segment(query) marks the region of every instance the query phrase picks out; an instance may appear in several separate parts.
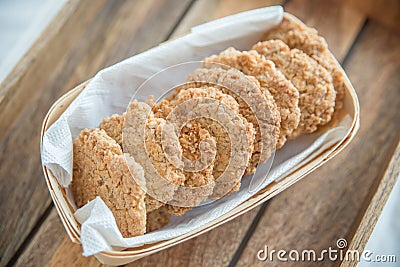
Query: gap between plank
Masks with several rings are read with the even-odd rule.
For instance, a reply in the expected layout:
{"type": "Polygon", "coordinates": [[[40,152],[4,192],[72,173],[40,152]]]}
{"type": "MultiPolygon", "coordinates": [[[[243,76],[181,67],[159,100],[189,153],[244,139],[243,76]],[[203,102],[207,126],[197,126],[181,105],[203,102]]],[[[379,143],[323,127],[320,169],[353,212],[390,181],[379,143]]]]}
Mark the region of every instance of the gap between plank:
{"type": "Polygon", "coordinates": [[[13,256],[6,265],[7,266],[14,266],[19,257],[30,243],[33,239],[35,235],[39,230],[42,225],[47,218],[54,207],[52,201],[51,204],[47,207],[45,211],[34,226],[25,239],[14,254],[13,256]]]}
{"type": "Polygon", "coordinates": [[[355,47],[358,42],[358,41],[361,37],[367,26],[370,22],[369,18],[367,16],[362,26],[356,36],[352,44],[348,50],[346,54],[341,63],[342,67],[344,68],[347,62],[347,61],[355,47]]]}
{"type": "Polygon", "coordinates": [[[264,214],[266,209],[273,198],[263,203],[259,211],[249,227],[244,237],[240,243],[231,260],[228,265],[228,267],[235,267],[240,258],[243,252],[246,247],[248,242],[252,236],[256,229],[260,221],[264,214]]]}
{"type": "MultiPolygon", "coordinates": [[[[292,0],[284,0],[281,5],[283,7],[284,7],[292,0]]],[[[285,11],[285,10],[284,9],[284,11],[285,11]]]]}
{"type": "MultiPolygon", "coordinates": [[[[246,247],[248,242],[255,231],[266,209],[266,208],[273,199],[271,199],[266,202],[262,204],[262,206],[260,210],[257,214],[252,223],[247,231],[245,236],[241,242],[238,248],[235,252],[228,266],[229,267],[235,267],[240,258],[243,252],[246,247]]],[[[344,58],[341,63],[342,64],[343,68],[347,61],[358,41],[361,37],[369,22],[370,22],[368,17],[366,17],[366,18],[356,37],[353,41],[344,58]]],[[[285,0],[282,6],[286,6],[291,0],[285,0]]]]}
{"type": "Polygon", "coordinates": [[[165,42],[169,40],[178,27],[182,21],[186,16],[189,11],[197,0],[192,0],[187,6],[175,24],[172,28],[170,32],[167,35],[163,42],[165,42]]]}

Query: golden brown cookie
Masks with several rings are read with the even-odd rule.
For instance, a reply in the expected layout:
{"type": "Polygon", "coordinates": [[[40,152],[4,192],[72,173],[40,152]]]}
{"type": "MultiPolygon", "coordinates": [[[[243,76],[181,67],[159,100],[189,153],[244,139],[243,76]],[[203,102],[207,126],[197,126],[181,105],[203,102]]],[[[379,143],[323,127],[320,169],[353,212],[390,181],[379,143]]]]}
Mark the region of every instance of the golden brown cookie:
{"type": "Polygon", "coordinates": [[[300,98],[299,105],[301,112],[301,118],[298,128],[291,135],[292,138],[303,133],[311,133],[317,130],[318,125],[323,125],[329,122],[333,113],[335,104],[335,92],[332,83],[332,79],[328,71],[305,53],[297,49],[290,49],[285,43],[280,40],[272,40],[268,41],[260,42],[253,46],[253,49],[275,63],[276,67],[284,74],[286,78],[290,80],[300,93],[300,98]]]}
{"type": "Polygon", "coordinates": [[[263,40],[278,39],[284,41],[291,49],[296,48],[303,51],[314,59],[331,73],[334,87],[336,92],[336,101],[335,108],[338,109],[342,108],[345,94],[345,88],[343,72],[339,66],[336,60],[330,52],[327,43],[323,37],[319,35],[315,29],[308,27],[298,20],[291,20],[284,17],[281,23],[276,27],[267,32],[263,38],[263,40]]]}
{"type": "MultiPolygon", "coordinates": [[[[115,114],[110,117],[103,119],[99,126],[100,129],[102,129],[111,137],[122,147],[122,131],[125,117],[125,113],[121,115],[119,114],[115,114]]],[[[150,212],[161,207],[166,204],[155,199],[151,196],[147,194],[146,193],[145,200],[147,212],[150,212]]]]}
{"type": "MultiPolygon", "coordinates": [[[[232,96],[233,96],[239,105],[239,113],[249,122],[253,124],[256,134],[254,144],[254,149],[249,167],[246,170],[246,174],[254,173],[258,163],[266,160],[275,149],[275,143],[277,148],[282,147],[286,139],[286,135],[287,123],[290,120],[283,108],[282,108],[279,116],[275,102],[272,98],[266,99],[261,88],[259,81],[252,76],[246,76],[238,70],[231,68],[225,69],[211,65],[210,68],[201,68],[188,75],[186,81],[199,81],[215,83],[227,87],[221,91],[232,96]],[[280,132],[278,139],[279,127],[278,118],[285,114],[285,122],[281,121],[283,127],[280,132]],[[263,161],[260,157],[261,149],[265,155],[263,161]],[[263,132],[261,134],[259,122],[261,123],[263,132]]],[[[296,122],[298,125],[298,117],[296,122]]],[[[299,117],[299,114],[294,116],[299,117]]]]}
{"type": "Polygon", "coordinates": [[[99,125],[99,128],[104,130],[107,134],[109,136],[115,140],[121,147],[122,149],[122,131],[124,120],[124,115],[116,114],[115,114],[110,117],[103,119],[99,125]]]}
{"type": "Polygon", "coordinates": [[[202,117],[195,120],[215,138],[216,142],[216,155],[214,165],[213,174],[217,184],[224,184],[224,186],[215,186],[212,198],[217,198],[221,197],[222,191],[227,190],[225,194],[229,192],[240,180],[242,173],[238,176],[237,173],[248,166],[251,154],[253,150],[253,145],[255,133],[253,125],[239,114],[239,106],[233,97],[223,93],[218,89],[213,86],[204,86],[195,88],[191,88],[189,85],[185,85],[185,90],[177,90],[172,100],[165,100],[156,105],[153,109],[157,115],[161,116],[170,115],[167,113],[177,110],[175,109],[188,101],[197,101],[194,106],[198,106],[204,98],[217,100],[217,103],[222,103],[221,108],[225,107],[237,116],[237,121],[226,121],[226,125],[222,125],[210,119],[213,115],[220,116],[225,113],[218,110],[213,111],[205,110],[201,113],[202,117]],[[246,144],[243,143],[235,145],[231,145],[231,140],[232,136],[245,136],[247,140],[246,144]],[[232,172],[232,181],[225,181],[225,171],[235,165],[234,170],[230,169],[232,172]],[[232,147],[235,151],[230,151],[232,147]],[[241,157],[240,162],[236,162],[241,157]],[[231,158],[234,154],[234,159],[231,158]]]}
{"type": "Polygon", "coordinates": [[[181,160],[182,150],[177,136],[163,118],[155,118],[151,110],[150,106],[142,102],[132,101],[129,105],[125,117],[123,131],[123,142],[124,152],[132,156],[142,167],[144,169],[146,193],[150,196],[146,198],[146,205],[148,212],[158,208],[170,201],[173,200],[175,192],[179,186],[183,186],[185,180],[185,176],[182,169],[183,163],[181,160]],[[171,156],[168,157],[166,151],[169,151],[171,156]]]}
{"type": "Polygon", "coordinates": [[[206,62],[214,62],[219,63],[233,67],[243,72],[244,74],[255,77],[259,82],[262,90],[268,102],[272,101],[276,103],[276,108],[271,108],[271,115],[279,131],[276,148],[281,148],[284,144],[288,136],[297,128],[300,117],[300,111],[298,106],[299,96],[298,92],[291,82],[286,79],[282,73],[277,70],[272,62],[264,58],[255,51],[246,51],[242,52],[233,48],[229,48],[217,55],[215,55],[205,59],[206,62]]]}
{"type": "Polygon", "coordinates": [[[160,229],[169,223],[170,219],[170,215],[167,210],[166,206],[164,206],[160,208],[148,213],[147,214],[146,231],[147,233],[155,231],[160,229]]]}
{"type": "MultiPolygon", "coordinates": [[[[214,159],[212,159],[210,163],[203,166],[198,166],[197,171],[184,171],[185,177],[184,188],[178,188],[176,194],[181,194],[180,198],[185,198],[186,206],[184,207],[169,205],[166,206],[167,210],[170,214],[179,216],[192,209],[192,207],[198,206],[202,201],[206,200],[208,196],[212,193],[214,185],[213,166],[214,168],[214,159]],[[186,190],[188,188],[192,189],[196,188],[196,191],[186,190]]],[[[179,136],[179,140],[182,147],[183,152],[182,156],[191,161],[194,162],[201,157],[201,152],[200,147],[203,146],[203,153],[207,153],[211,148],[216,146],[215,140],[208,131],[202,128],[200,124],[193,121],[194,122],[189,122],[182,128],[179,136]],[[203,143],[201,142],[211,142],[209,143],[203,143]],[[204,147],[205,144],[209,147],[204,147]]]]}
{"type": "MultiPolygon", "coordinates": [[[[77,206],[81,207],[86,204],[97,196],[100,196],[105,203],[110,209],[114,216],[118,227],[124,237],[131,237],[144,234],[146,230],[146,221],[145,194],[136,182],[128,168],[120,146],[102,130],[98,129],[83,129],[73,143],[73,177],[71,187],[77,206]]],[[[135,174],[140,175],[139,169],[135,174]]]]}
{"type": "MultiPolygon", "coordinates": [[[[206,130],[200,128],[200,124],[189,124],[182,128],[180,138],[179,136],[179,141],[182,147],[183,155],[191,160],[195,160],[198,156],[199,150],[199,146],[201,142],[209,139],[213,139],[206,130]]],[[[184,186],[189,187],[197,187],[204,186],[202,191],[198,193],[197,198],[195,198],[191,201],[193,206],[199,205],[201,201],[205,200],[212,191],[214,178],[212,174],[213,168],[213,162],[206,168],[198,172],[184,172],[185,178],[184,186]]],[[[101,122],[99,127],[102,128],[116,140],[122,140],[122,129],[125,115],[120,115],[117,114],[105,119],[101,122]]],[[[145,202],[146,200],[146,207],[149,212],[159,208],[165,204],[155,199],[149,195],[146,195],[145,202]]],[[[172,215],[181,215],[192,208],[167,205],[172,215]]],[[[166,106],[160,105],[161,108],[166,106]]]]}

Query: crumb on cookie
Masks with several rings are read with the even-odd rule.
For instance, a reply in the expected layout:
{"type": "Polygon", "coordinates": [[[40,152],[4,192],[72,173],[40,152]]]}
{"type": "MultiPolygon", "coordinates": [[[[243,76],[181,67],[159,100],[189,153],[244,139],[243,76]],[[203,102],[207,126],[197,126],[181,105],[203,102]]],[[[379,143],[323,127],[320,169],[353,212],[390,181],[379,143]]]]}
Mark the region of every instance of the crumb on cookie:
{"type": "Polygon", "coordinates": [[[147,212],[146,231],[147,233],[155,231],[160,229],[169,223],[170,219],[170,215],[167,210],[166,206],[164,206],[159,208],[148,213],[147,212]]]}
{"type": "Polygon", "coordinates": [[[345,90],[344,75],[336,60],[328,49],[328,45],[325,39],[317,33],[318,31],[299,22],[290,20],[284,17],[281,23],[276,27],[268,31],[263,38],[263,40],[278,39],[284,41],[291,49],[296,48],[303,51],[314,59],[331,73],[333,83],[336,93],[336,99],[335,108],[339,109],[343,107],[343,102],[345,94],[345,90]]]}
{"type": "Polygon", "coordinates": [[[313,59],[303,52],[297,49],[290,49],[282,40],[271,40],[260,42],[253,46],[253,49],[275,63],[276,67],[284,74],[286,78],[290,80],[297,89],[300,95],[299,104],[301,116],[298,128],[289,136],[292,138],[303,133],[311,133],[317,130],[318,125],[323,125],[329,122],[333,113],[335,104],[335,93],[332,82],[331,76],[325,68],[320,65],[313,59]]]}
{"type": "Polygon", "coordinates": [[[146,226],[146,211],[144,198],[145,194],[136,182],[128,168],[120,147],[115,140],[108,136],[104,130],[96,129],[83,129],[73,143],[73,155],[74,159],[73,172],[73,177],[71,187],[77,206],[81,207],[86,204],[97,196],[100,196],[105,203],[110,209],[114,216],[118,227],[124,237],[131,237],[144,234],[146,226]]]}
{"type": "Polygon", "coordinates": [[[265,59],[255,51],[245,51],[241,52],[231,47],[217,55],[212,56],[205,59],[207,68],[207,63],[219,63],[227,65],[237,69],[247,75],[256,79],[260,84],[260,88],[264,94],[269,105],[269,109],[272,117],[270,122],[271,126],[275,124],[277,129],[276,134],[276,147],[280,148],[284,145],[287,136],[291,134],[296,129],[299,122],[300,114],[298,105],[299,97],[298,92],[291,82],[286,79],[280,72],[276,70],[273,62],[265,59]]]}

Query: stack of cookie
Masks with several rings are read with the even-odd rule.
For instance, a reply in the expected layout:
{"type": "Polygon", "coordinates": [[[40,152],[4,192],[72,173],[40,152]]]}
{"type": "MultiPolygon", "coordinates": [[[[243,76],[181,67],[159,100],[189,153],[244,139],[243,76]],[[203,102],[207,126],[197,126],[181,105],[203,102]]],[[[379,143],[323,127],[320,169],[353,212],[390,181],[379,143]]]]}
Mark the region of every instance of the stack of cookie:
{"type": "Polygon", "coordinates": [[[146,150],[154,167],[165,179],[178,186],[190,188],[202,188],[197,195],[186,195],[185,191],[175,190],[172,195],[191,200],[189,206],[178,205],[172,201],[162,201],[143,191],[133,178],[143,177],[140,160],[128,165],[123,155],[123,127],[128,114],[114,115],[103,120],[98,128],[82,131],[74,141],[74,161],[72,189],[78,208],[99,195],[114,214],[118,227],[124,237],[132,237],[159,229],[168,223],[170,215],[181,215],[207,199],[216,199],[239,190],[242,176],[255,173],[258,164],[266,161],[275,149],[280,149],[288,139],[292,139],[302,134],[313,133],[330,121],[335,110],[341,109],[344,96],[343,74],[330,52],[324,39],[313,29],[284,18],[280,25],[266,33],[263,40],[254,45],[250,51],[239,51],[233,48],[229,48],[216,55],[205,58],[201,67],[186,77],[187,84],[177,87],[173,93],[159,103],[131,103],[129,108],[137,110],[148,104],[151,108],[151,113],[146,119],[146,150]],[[222,125],[210,117],[218,115],[220,111],[186,122],[177,137],[179,161],[195,161],[205,154],[212,155],[212,160],[203,168],[196,171],[188,171],[171,162],[163,152],[162,133],[168,119],[177,107],[190,100],[195,101],[195,106],[201,105],[200,99],[205,98],[219,102],[231,112],[231,119],[222,125]],[[261,120],[254,108],[264,111],[261,120]],[[231,135],[243,137],[233,142],[231,135]]]}

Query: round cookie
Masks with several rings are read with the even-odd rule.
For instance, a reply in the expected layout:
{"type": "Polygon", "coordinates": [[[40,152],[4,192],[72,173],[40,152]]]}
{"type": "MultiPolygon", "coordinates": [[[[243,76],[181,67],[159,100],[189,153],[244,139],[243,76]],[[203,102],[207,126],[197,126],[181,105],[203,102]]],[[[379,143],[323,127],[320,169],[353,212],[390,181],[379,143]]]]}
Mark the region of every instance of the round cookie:
{"type": "Polygon", "coordinates": [[[243,72],[244,74],[255,77],[260,83],[261,89],[268,102],[273,101],[277,104],[276,114],[272,113],[273,117],[280,118],[280,123],[277,118],[275,121],[280,130],[278,139],[277,140],[277,148],[281,148],[284,144],[288,136],[297,128],[300,117],[300,111],[298,106],[299,96],[298,92],[291,82],[287,80],[281,72],[277,71],[274,65],[271,61],[265,59],[255,51],[246,51],[242,52],[233,48],[229,48],[217,55],[215,55],[205,59],[205,66],[212,62],[223,64],[237,69],[243,72]]]}
{"type": "MultiPolygon", "coordinates": [[[[126,114],[127,113],[125,113],[121,115],[119,114],[115,114],[110,117],[103,119],[99,125],[99,128],[104,130],[107,134],[109,136],[117,142],[120,146],[122,149],[122,131],[126,114]]],[[[148,194],[146,194],[145,199],[147,213],[160,208],[166,204],[164,203],[159,201],[154,198],[148,194]]]]}
{"type": "Polygon", "coordinates": [[[253,125],[255,132],[254,148],[250,163],[246,170],[245,175],[254,173],[257,166],[260,161],[260,154],[263,147],[264,158],[269,158],[271,154],[275,149],[276,141],[279,135],[279,125],[278,121],[279,117],[275,103],[272,99],[267,100],[261,91],[259,82],[253,76],[245,76],[236,69],[229,68],[228,70],[218,67],[211,68],[199,68],[186,77],[186,81],[193,82],[200,81],[209,83],[213,83],[224,86],[220,90],[226,94],[230,95],[236,100],[239,105],[239,113],[249,122],[253,125]],[[264,139],[262,139],[259,123],[256,115],[260,115],[263,125],[264,135],[264,139]],[[264,113],[260,114],[254,114],[262,110],[252,110],[251,105],[256,109],[263,108],[264,113]],[[268,110],[271,112],[264,112],[268,110]]]}
{"type": "MultiPolygon", "coordinates": [[[[240,115],[240,107],[236,100],[231,96],[224,93],[219,89],[216,88],[216,87],[204,86],[203,87],[191,88],[186,89],[179,92],[175,99],[171,101],[171,105],[174,106],[178,105],[181,103],[190,99],[201,98],[211,98],[217,100],[232,110],[237,114],[244,126],[246,130],[246,134],[249,145],[247,153],[251,154],[253,152],[254,148],[255,131],[253,125],[240,115]]],[[[225,134],[222,133],[227,131],[212,120],[206,118],[202,118],[197,120],[215,136],[223,138],[221,137],[225,134]]],[[[221,158],[220,163],[216,163],[214,169],[214,174],[217,179],[225,169],[230,158],[226,156],[231,153],[219,153],[222,154],[224,159],[221,158]]],[[[221,151],[228,151],[225,149],[231,150],[228,147],[228,141],[221,151]]],[[[244,164],[248,165],[248,161],[244,164]]],[[[230,147],[230,141],[229,144],[230,147]]]]}
{"type": "MultiPolygon", "coordinates": [[[[186,125],[182,129],[179,141],[182,147],[183,155],[192,160],[194,156],[198,156],[198,150],[200,142],[212,138],[208,132],[201,128],[199,124],[192,123],[190,126],[186,125]]],[[[192,200],[194,206],[198,205],[202,201],[206,199],[212,192],[214,178],[212,173],[213,171],[213,162],[206,168],[198,172],[184,172],[185,178],[185,186],[194,187],[204,186],[202,192],[200,192],[196,199],[192,200]],[[210,184],[207,186],[203,185],[210,184]]],[[[99,127],[105,130],[114,140],[119,141],[122,147],[122,128],[126,114],[124,113],[123,115],[115,114],[108,118],[106,118],[100,123],[99,127]]],[[[147,212],[151,212],[159,209],[166,204],[161,202],[147,194],[145,199],[147,212]]],[[[189,207],[183,207],[168,205],[166,205],[166,210],[173,215],[181,215],[192,208],[189,207]]],[[[158,102],[157,106],[162,110],[166,109],[168,105],[162,105],[158,102]]],[[[161,116],[162,117],[166,117],[167,113],[161,116]]],[[[160,110],[158,116],[162,115],[160,110]]],[[[170,109],[168,113],[172,110],[170,109]]]]}
{"type": "MultiPolygon", "coordinates": [[[[225,178],[221,178],[224,174],[228,166],[232,166],[232,155],[245,155],[241,161],[233,163],[237,171],[243,170],[248,166],[253,147],[255,132],[252,124],[250,123],[239,114],[239,106],[233,97],[222,93],[220,89],[217,89],[213,86],[207,86],[202,83],[197,83],[203,87],[191,88],[192,84],[186,84],[183,89],[178,87],[173,97],[168,98],[172,100],[165,100],[157,104],[152,108],[157,116],[166,116],[169,112],[187,101],[192,100],[202,102],[195,99],[207,98],[216,100],[237,115],[239,119],[237,122],[231,121],[227,123],[240,127],[246,136],[248,146],[244,152],[241,148],[246,144],[231,145],[230,139],[229,135],[234,133],[229,132],[220,124],[211,119],[212,115],[205,112],[202,117],[195,120],[198,123],[212,135],[216,140],[216,155],[214,165],[213,174],[217,184],[221,184],[225,178]],[[230,151],[232,147],[235,151],[230,151]],[[240,126],[240,122],[243,126],[240,126]]],[[[235,176],[233,172],[231,176],[238,180],[227,181],[227,185],[231,183],[229,191],[238,183],[240,183],[240,179],[243,173],[235,176]]],[[[220,191],[223,187],[214,188],[214,190],[212,198],[218,198],[222,196],[220,191]]],[[[236,133],[237,137],[242,133],[236,133]]],[[[220,113],[212,111],[216,114],[220,113]]],[[[227,190],[225,194],[229,192],[227,190]]]]}
{"type": "Polygon", "coordinates": [[[321,36],[318,33],[315,29],[308,27],[298,20],[291,20],[284,17],[281,23],[276,27],[267,32],[263,38],[263,40],[278,39],[283,41],[292,49],[296,48],[303,51],[314,59],[331,73],[334,88],[336,92],[336,98],[335,109],[340,109],[343,105],[343,101],[345,94],[345,86],[343,73],[336,60],[330,52],[326,40],[321,36]]]}
{"type": "Polygon", "coordinates": [[[311,133],[317,130],[318,125],[323,125],[330,121],[334,110],[335,102],[335,92],[332,83],[332,79],[328,71],[305,53],[297,49],[290,49],[285,43],[280,40],[272,40],[268,41],[260,42],[253,46],[253,49],[275,63],[276,67],[289,79],[298,90],[300,94],[299,106],[301,111],[301,116],[299,126],[291,135],[291,138],[303,133],[311,133]]]}
{"type": "MultiPolygon", "coordinates": [[[[199,189],[194,192],[188,192],[183,188],[179,188],[175,194],[183,194],[179,197],[189,197],[192,199],[187,201],[193,207],[197,206],[208,197],[212,193],[214,185],[214,178],[213,174],[214,160],[212,160],[210,164],[198,171],[184,171],[185,177],[184,187],[197,188],[199,189]]],[[[215,140],[208,131],[201,127],[200,123],[192,122],[188,122],[181,130],[179,137],[179,141],[182,147],[182,155],[190,161],[194,161],[201,157],[200,147],[202,142],[212,142],[211,146],[215,146],[215,140]]],[[[166,205],[167,212],[170,214],[179,216],[192,209],[192,207],[183,207],[171,205],[166,205]]]]}
{"type": "MultiPolygon", "coordinates": [[[[225,124],[222,128],[219,123],[216,123],[212,120],[207,118],[203,118],[196,120],[216,138],[217,148],[217,154],[215,160],[213,173],[217,183],[222,179],[221,175],[226,175],[225,171],[230,164],[234,165],[239,172],[243,164],[246,168],[250,165],[251,156],[254,150],[255,131],[252,123],[248,122],[240,113],[240,106],[236,100],[231,96],[222,92],[224,88],[217,85],[212,86],[203,86],[181,90],[176,97],[171,103],[174,106],[190,99],[202,98],[212,98],[223,104],[234,111],[243,125],[242,130],[246,133],[248,146],[246,151],[241,151],[240,146],[246,147],[242,144],[231,144],[228,134],[233,134],[233,128],[223,128],[227,126],[225,124]],[[232,155],[236,155],[242,153],[246,153],[247,159],[243,162],[232,162],[232,155]]],[[[232,177],[239,178],[236,182],[228,183],[229,190],[226,190],[226,187],[215,187],[211,199],[217,199],[228,194],[238,191],[240,188],[240,179],[243,173],[239,176],[232,173],[232,177]]]]}
{"type": "Polygon", "coordinates": [[[178,138],[173,131],[165,130],[168,126],[163,118],[155,118],[149,106],[142,102],[132,101],[129,105],[125,117],[123,131],[123,145],[124,153],[132,156],[137,163],[141,165],[144,171],[145,181],[141,181],[146,189],[146,193],[149,195],[146,199],[147,212],[157,209],[173,199],[175,191],[178,187],[183,185],[185,178],[182,168],[182,162],[181,160],[182,150],[179,144],[178,138]],[[175,156],[171,157],[166,156],[165,150],[169,151],[175,156]]]}
{"type": "Polygon", "coordinates": [[[73,177],[71,187],[77,206],[81,207],[97,197],[99,195],[114,215],[117,225],[121,233],[125,237],[131,237],[144,234],[146,229],[146,220],[145,193],[135,181],[132,175],[141,176],[140,170],[134,171],[137,166],[133,166],[129,170],[120,146],[101,129],[83,129],[73,143],[73,177]]]}

